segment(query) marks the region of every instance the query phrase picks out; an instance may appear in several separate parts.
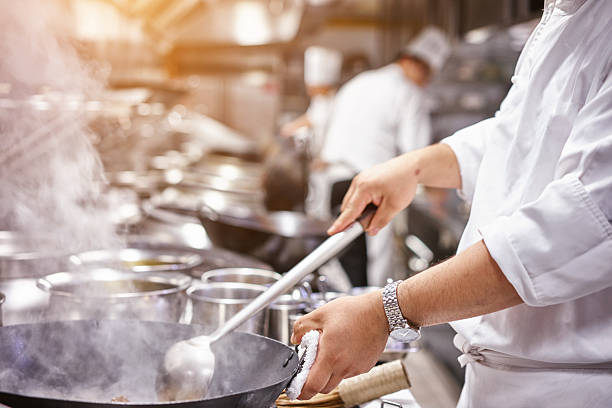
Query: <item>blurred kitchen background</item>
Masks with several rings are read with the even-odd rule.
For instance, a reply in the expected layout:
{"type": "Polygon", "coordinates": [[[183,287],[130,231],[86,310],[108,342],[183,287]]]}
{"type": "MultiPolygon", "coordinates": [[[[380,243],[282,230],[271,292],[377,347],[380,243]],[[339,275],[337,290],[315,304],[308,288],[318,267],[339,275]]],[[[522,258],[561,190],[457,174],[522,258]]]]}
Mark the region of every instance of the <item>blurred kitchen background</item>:
{"type": "MultiPolygon", "coordinates": [[[[289,146],[279,134],[282,125],[302,114],[310,104],[304,84],[304,50],[312,44],[332,48],[343,53],[342,84],[361,72],[387,65],[424,26],[435,25],[444,31],[452,43],[452,55],[427,90],[430,100],[434,143],[459,129],[493,115],[511,84],[510,80],[518,55],[541,14],[543,1],[529,0],[54,0],[62,11],[62,24],[79,56],[105,77],[105,88],[83,104],[93,143],[104,165],[106,180],[105,193],[117,231],[131,239],[144,236],[156,242],[203,250],[221,248],[244,257],[237,263],[284,272],[320,241],[329,220],[321,220],[321,224],[300,218],[271,218],[264,220],[264,233],[293,239],[292,229],[314,228],[318,239],[310,240],[301,235],[301,251],[293,251],[294,242],[269,242],[266,248],[255,248],[241,235],[230,235],[243,219],[253,220],[272,209],[303,211],[304,190],[284,191],[297,197],[283,208],[270,208],[271,192],[266,189],[266,181],[279,174],[269,174],[270,162],[280,151],[292,158],[287,170],[299,186],[305,184],[307,158],[299,141],[289,146]]],[[[433,191],[419,194],[414,204],[403,214],[395,238],[403,253],[404,278],[454,254],[470,205],[461,201],[454,192],[433,191]]],[[[463,374],[455,360],[458,353],[451,348],[452,330],[445,325],[425,329],[420,347],[427,352],[433,376],[441,378],[426,397],[434,400],[422,406],[443,406],[456,397],[463,374]]],[[[9,111],[25,101],[36,111],[67,103],[44,83],[26,95],[9,83],[0,83],[0,109],[9,111]]],[[[220,261],[213,266],[228,266],[220,261]]]]}

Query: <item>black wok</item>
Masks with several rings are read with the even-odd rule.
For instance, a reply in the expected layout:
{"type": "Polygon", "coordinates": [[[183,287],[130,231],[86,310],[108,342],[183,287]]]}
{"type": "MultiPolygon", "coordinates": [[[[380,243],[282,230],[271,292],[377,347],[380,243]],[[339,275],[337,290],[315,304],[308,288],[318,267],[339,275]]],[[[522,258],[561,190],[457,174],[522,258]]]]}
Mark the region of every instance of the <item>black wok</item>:
{"type": "Polygon", "coordinates": [[[324,241],[327,236],[326,230],[331,223],[309,217],[302,213],[289,211],[280,211],[235,215],[229,212],[219,212],[206,205],[202,204],[198,216],[211,241],[216,246],[255,257],[272,266],[275,271],[283,272],[289,270],[324,241]]]}
{"type": "Polygon", "coordinates": [[[271,406],[293,376],[298,364],[297,357],[289,347],[270,339],[246,333],[232,333],[213,345],[216,358],[214,375],[209,393],[205,400],[165,403],[157,402],[155,381],[158,369],[167,349],[174,343],[204,333],[201,327],[169,323],[132,321],[71,321],[9,326],[0,328],[0,403],[15,408],[75,408],[107,408],[120,406],[141,407],[209,408],[240,407],[266,408],[271,406]],[[132,402],[112,403],[111,398],[125,396],[132,402]]]}

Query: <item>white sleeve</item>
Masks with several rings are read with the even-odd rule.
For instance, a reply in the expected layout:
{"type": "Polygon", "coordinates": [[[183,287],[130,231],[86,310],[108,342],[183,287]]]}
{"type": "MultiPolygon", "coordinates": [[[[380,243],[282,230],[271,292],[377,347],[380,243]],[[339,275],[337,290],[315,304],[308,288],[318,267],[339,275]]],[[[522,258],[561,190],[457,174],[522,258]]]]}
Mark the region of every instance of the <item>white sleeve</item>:
{"type": "Polygon", "coordinates": [[[461,197],[468,201],[472,201],[479,169],[485,149],[487,137],[494,131],[495,123],[497,119],[494,117],[474,124],[458,131],[452,135],[442,140],[441,143],[447,144],[453,151],[458,161],[462,185],[460,192],[461,197]]]}
{"type": "Polygon", "coordinates": [[[570,135],[559,160],[555,180],[548,185],[538,199],[525,205],[509,216],[500,218],[480,230],[487,248],[506,276],[526,303],[533,306],[543,306],[570,301],[612,286],[612,163],[612,75],[606,81],[578,113],[570,135]]]}

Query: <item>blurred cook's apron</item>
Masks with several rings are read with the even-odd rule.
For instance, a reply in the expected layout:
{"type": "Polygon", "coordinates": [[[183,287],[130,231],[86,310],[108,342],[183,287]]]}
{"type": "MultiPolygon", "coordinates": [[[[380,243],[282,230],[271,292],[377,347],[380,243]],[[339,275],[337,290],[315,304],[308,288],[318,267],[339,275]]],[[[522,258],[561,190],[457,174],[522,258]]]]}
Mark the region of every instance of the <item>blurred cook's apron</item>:
{"type": "Polygon", "coordinates": [[[510,408],[537,407],[574,408],[580,407],[599,408],[612,407],[612,362],[584,364],[553,363],[524,359],[469,344],[463,336],[456,334],[454,344],[463,354],[458,358],[461,365],[466,367],[465,383],[457,408],[475,408],[498,407],[510,408]]]}

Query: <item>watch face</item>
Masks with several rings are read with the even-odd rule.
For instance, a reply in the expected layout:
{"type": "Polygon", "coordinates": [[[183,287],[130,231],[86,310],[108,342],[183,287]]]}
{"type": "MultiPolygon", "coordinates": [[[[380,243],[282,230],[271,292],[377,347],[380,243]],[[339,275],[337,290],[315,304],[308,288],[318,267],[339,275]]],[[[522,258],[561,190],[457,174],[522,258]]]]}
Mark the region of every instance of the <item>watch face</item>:
{"type": "Polygon", "coordinates": [[[420,334],[417,330],[410,328],[399,328],[394,330],[390,333],[390,337],[397,341],[406,343],[410,342],[415,341],[420,338],[420,334]]]}

